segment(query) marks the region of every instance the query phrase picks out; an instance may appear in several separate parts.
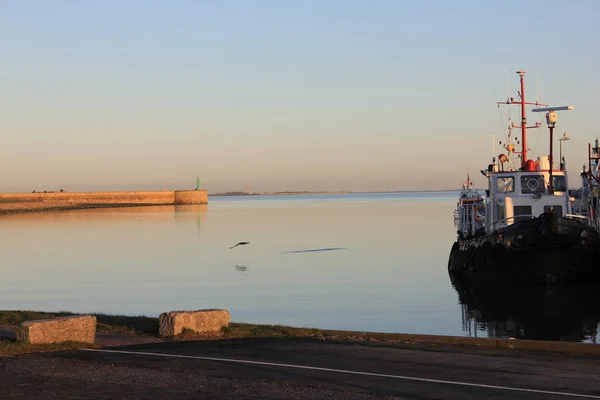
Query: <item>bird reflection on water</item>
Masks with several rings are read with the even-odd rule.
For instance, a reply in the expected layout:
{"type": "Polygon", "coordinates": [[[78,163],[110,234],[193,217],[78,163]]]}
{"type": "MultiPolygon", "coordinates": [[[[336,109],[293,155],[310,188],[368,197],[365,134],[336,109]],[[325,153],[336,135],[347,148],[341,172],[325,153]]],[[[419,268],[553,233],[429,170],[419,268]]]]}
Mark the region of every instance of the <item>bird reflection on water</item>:
{"type": "Polygon", "coordinates": [[[487,332],[487,337],[496,338],[506,338],[510,337],[519,339],[581,342],[597,343],[600,317],[600,302],[598,301],[599,285],[563,285],[541,286],[523,286],[495,281],[487,283],[459,280],[450,276],[451,283],[458,294],[458,298],[462,308],[462,318],[463,330],[470,336],[478,336],[482,331],[487,332]]]}
{"type": "Polygon", "coordinates": [[[334,248],[328,248],[308,249],[300,250],[288,251],[283,252],[285,253],[308,253],[323,252],[330,251],[345,250],[345,248],[342,248],[336,247],[334,248]]]}

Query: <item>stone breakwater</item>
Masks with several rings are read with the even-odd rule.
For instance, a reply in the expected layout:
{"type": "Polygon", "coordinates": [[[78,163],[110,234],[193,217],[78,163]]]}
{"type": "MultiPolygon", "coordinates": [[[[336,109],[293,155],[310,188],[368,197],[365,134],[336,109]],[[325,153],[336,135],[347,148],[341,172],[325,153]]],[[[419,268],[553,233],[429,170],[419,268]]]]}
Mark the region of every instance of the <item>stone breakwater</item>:
{"type": "Polygon", "coordinates": [[[194,204],[208,204],[207,192],[203,190],[163,190],[165,191],[107,192],[62,192],[40,193],[0,193],[0,213],[35,211],[59,209],[69,209],[137,205],[171,205],[194,204]]]}

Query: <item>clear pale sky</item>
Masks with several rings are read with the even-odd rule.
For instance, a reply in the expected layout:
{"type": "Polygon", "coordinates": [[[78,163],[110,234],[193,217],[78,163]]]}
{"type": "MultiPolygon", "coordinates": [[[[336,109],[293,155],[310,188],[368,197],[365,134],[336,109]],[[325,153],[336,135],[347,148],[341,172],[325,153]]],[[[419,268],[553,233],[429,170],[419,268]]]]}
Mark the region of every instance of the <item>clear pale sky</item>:
{"type": "MultiPolygon", "coordinates": [[[[587,143],[600,134],[598,115],[600,92],[600,1],[455,1],[345,0],[93,1],[47,1],[5,0],[0,3],[0,191],[195,188],[196,175],[210,192],[229,190],[267,191],[272,190],[401,190],[459,188],[468,167],[480,188],[486,183],[478,171],[490,163],[493,131],[501,138],[509,108],[502,106],[503,124],[495,102],[506,99],[506,68],[512,96],[517,97],[518,69],[528,69],[527,99],[535,100],[537,71],[540,71],[540,98],[551,105],[575,105],[575,111],[561,112],[555,133],[568,132],[572,139],[563,147],[571,173],[570,187],[577,186],[578,173],[587,156],[587,143]]],[[[535,147],[534,157],[548,153],[546,126],[528,134],[529,147],[535,147]]],[[[518,124],[518,109],[512,106],[511,115],[518,124]]]]}

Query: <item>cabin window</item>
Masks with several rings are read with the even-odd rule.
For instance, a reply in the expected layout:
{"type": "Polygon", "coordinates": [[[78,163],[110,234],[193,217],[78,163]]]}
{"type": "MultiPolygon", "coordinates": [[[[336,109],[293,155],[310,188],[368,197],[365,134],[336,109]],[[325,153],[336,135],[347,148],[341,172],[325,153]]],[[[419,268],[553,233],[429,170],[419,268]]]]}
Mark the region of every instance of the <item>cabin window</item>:
{"type": "Polygon", "coordinates": [[[558,205],[551,205],[547,206],[544,206],[544,212],[554,212],[559,215],[562,215],[562,206],[558,205]]]}
{"type": "Polygon", "coordinates": [[[565,176],[553,176],[552,183],[553,181],[553,187],[555,191],[559,191],[563,192],[567,190],[566,184],[566,180],[565,176]]]}
{"type": "Polygon", "coordinates": [[[514,206],[514,222],[516,222],[529,219],[531,218],[532,211],[532,207],[530,206],[514,206]]]}
{"type": "Polygon", "coordinates": [[[507,177],[500,177],[496,178],[496,185],[497,191],[503,193],[514,192],[514,178],[513,176],[509,176],[507,177]]]}
{"type": "Polygon", "coordinates": [[[545,193],[545,185],[543,176],[539,175],[525,175],[521,177],[521,193],[526,194],[541,193],[545,193]]]}

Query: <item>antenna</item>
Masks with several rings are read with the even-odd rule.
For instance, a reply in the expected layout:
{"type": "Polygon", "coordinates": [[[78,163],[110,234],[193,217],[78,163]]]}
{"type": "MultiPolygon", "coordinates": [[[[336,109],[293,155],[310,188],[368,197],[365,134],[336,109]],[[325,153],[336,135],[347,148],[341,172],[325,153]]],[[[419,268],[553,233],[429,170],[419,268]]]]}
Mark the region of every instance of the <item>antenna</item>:
{"type": "Polygon", "coordinates": [[[536,85],[536,103],[538,103],[539,99],[538,95],[539,91],[539,70],[537,70],[536,85]]]}
{"type": "Polygon", "coordinates": [[[508,70],[508,66],[506,69],[506,78],[507,94],[507,101],[510,97],[509,80],[508,70]]]}
{"type": "Polygon", "coordinates": [[[523,168],[528,160],[527,153],[528,149],[527,144],[527,139],[526,130],[529,128],[538,128],[541,126],[541,122],[537,122],[531,126],[527,126],[526,109],[526,105],[545,106],[545,104],[540,104],[537,102],[527,102],[525,99],[525,92],[524,77],[527,71],[525,70],[516,71],[520,78],[520,89],[518,92],[520,98],[516,102],[514,98],[510,97],[504,102],[497,102],[497,104],[520,105],[521,122],[519,126],[512,121],[508,131],[515,128],[521,130],[520,143],[517,140],[517,144],[521,144],[521,152],[516,152],[513,148],[513,153],[517,154],[521,160],[521,165],[523,168]]]}
{"type": "MultiPolygon", "coordinates": [[[[543,88],[542,88],[540,96],[540,103],[538,104],[543,105],[543,88]]],[[[541,123],[543,119],[543,115],[541,114],[540,113],[539,122],[541,123]]]]}

